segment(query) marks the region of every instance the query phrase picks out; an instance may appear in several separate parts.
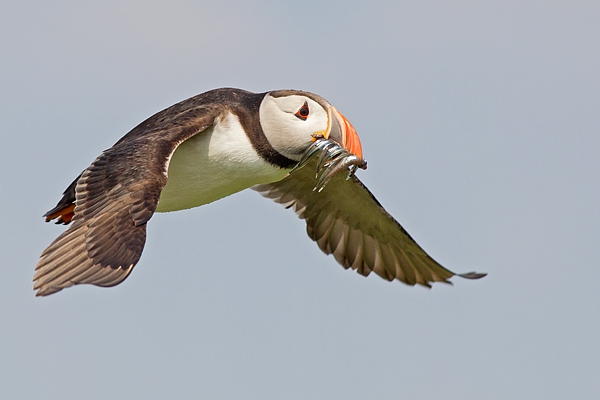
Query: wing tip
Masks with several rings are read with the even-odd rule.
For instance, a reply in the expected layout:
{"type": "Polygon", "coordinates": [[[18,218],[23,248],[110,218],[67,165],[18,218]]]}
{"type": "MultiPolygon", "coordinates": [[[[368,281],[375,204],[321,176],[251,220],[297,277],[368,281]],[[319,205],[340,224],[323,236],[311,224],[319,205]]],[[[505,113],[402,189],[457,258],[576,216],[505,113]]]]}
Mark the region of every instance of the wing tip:
{"type": "Polygon", "coordinates": [[[44,287],[44,285],[40,285],[36,284],[33,289],[38,291],[35,293],[35,297],[42,297],[50,295],[58,292],[62,290],[64,288],[48,287],[44,287]]]}
{"type": "Polygon", "coordinates": [[[458,274],[456,275],[466,279],[472,279],[470,280],[480,279],[488,275],[487,273],[480,273],[474,272],[470,272],[468,273],[458,274]]]}

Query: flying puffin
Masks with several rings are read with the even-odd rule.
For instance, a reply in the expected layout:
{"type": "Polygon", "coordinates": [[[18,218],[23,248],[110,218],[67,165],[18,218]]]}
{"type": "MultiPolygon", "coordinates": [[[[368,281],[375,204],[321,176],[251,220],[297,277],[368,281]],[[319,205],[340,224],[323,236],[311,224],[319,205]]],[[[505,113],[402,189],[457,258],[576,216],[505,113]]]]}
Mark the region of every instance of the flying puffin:
{"type": "MultiPolygon", "coordinates": [[[[318,95],[298,90],[279,90],[258,94],[238,89],[223,88],[209,91],[173,105],[142,122],[94,160],[67,188],[57,206],[44,215],[47,221],[71,225],[41,253],[33,280],[37,296],[45,296],[77,284],[90,284],[106,287],[117,285],[127,278],[140,258],[146,239],[146,225],[154,213],[181,210],[204,205],[250,187],[291,209],[306,221],[308,234],[326,254],[332,254],[344,268],[351,268],[366,276],[373,272],[390,281],[397,279],[409,285],[421,284],[429,287],[432,281],[447,282],[455,274],[434,261],[381,205],[353,173],[357,167],[366,168],[359,138],[351,123],[327,101],[318,95]]],[[[486,275],[474,273],[458,274],[465,278],[476,279],[486,275]]]]}

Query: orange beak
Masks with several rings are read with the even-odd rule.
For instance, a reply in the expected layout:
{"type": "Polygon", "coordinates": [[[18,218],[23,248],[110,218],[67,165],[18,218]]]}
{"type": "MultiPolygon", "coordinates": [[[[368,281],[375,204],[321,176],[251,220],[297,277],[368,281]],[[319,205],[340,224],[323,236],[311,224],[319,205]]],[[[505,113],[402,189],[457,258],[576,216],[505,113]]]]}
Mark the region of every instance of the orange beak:
{"type": "Polygon", "coordinates": [[[334,140],[347,150],[361,159],[363,159],[361,142],[355,129],[347,119],[332,106],[328,110],[330,125],[327,134],[324,138],[334,140]]]}

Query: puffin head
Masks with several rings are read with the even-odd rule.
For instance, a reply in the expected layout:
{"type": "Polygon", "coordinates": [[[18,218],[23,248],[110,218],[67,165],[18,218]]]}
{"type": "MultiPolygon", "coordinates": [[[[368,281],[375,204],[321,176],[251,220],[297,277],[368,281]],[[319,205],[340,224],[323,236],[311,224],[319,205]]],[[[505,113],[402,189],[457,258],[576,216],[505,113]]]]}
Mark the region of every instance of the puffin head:
{"type": "Polygon", "coordinates": [[[350,122],[327,101],[321,97],[312,93],[294,90],[280,90],[267,93],[262,100],[259,111],[261,124],[265,135],[273,148],[286,157],[292,160],[299,161],[311,144],[320,138],[331,139],[362,160],[362,149],[359,137],[350,122]]]}

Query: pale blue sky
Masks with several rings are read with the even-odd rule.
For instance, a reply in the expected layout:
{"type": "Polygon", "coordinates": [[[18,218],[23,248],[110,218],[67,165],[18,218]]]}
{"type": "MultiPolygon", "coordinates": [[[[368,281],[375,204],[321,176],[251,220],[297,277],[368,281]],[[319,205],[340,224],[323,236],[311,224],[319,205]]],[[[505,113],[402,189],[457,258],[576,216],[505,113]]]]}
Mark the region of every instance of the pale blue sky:
{"type": "Polygon", "coordinates": [[[600,2],[505,2],[353,2],[184,2],[40,2],[7,0],[0,14],[0,127],[2,210],[0,288],[0,398],[89,399],[175,398],[316,399],[596,399],[600,394],[600,324],[598,320],[600,269],[600,159],[600,2]],[[306,237],[304,223],[292,213],[252,192],[245,192],[199,209],[155,216],[149,224],[146,251],[130,278],[116,288],[75,287],[46,298],[34,298],[31,280],[38,255],[64,228],[44,223],[40,216],[57,202],[68,183],[100,153],[146,117],[184,98],[224,85],[258,91],[291,87],[319,93],[343,112],[359,131],[369,168],[357,174],[385,206],[432,256],[453,271],[488,271],[489,277],[479,281],[454,280],[455,286],[435,285],[431,291],[345,271],[306,237]]]}

